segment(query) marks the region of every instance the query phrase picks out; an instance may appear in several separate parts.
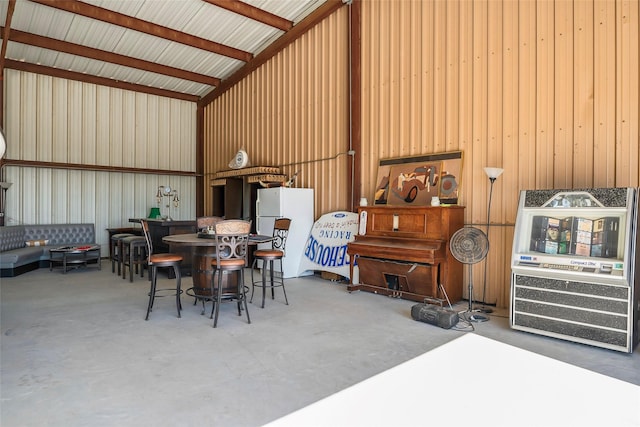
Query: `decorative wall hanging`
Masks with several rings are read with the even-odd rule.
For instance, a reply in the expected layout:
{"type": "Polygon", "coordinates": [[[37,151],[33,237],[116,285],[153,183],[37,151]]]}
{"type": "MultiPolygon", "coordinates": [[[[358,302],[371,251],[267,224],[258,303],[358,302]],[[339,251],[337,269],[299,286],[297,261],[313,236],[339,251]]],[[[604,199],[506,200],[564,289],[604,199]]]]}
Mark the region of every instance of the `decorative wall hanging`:
{"type": "Polygon", "coordinates": [[[426,206],[430,204],[432,197],[438,197],[443,204],[457,204],[461,178],[463,157],[462,151],[416,156],[384,159],[380,159],[374,198],[374,204],[426,206]]]}

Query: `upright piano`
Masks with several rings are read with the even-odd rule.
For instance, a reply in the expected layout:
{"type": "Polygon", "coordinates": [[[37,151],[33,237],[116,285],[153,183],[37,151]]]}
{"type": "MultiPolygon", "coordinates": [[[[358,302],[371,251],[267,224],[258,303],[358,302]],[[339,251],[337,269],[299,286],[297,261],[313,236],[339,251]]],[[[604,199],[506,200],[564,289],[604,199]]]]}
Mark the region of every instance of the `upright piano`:
{"type": "Polygon", "coordinates": [[[415,207],[395,206],[370,206],[359,208],[359,232],[354,241],[348,244],[347,252],[350,257],[350,272],[351,282],[348,286],[348,291],[363,290],[390,296],[422,302],[432,300],[443,302],[448,298],[452,303],[462,300],[463,265],[452,256],[449,247],[449,241],[452,235],[464,225],[464,207],[460,206],[415,207]],[[357,264],[358,274],[354,278],[354,268],[357,264]]]}

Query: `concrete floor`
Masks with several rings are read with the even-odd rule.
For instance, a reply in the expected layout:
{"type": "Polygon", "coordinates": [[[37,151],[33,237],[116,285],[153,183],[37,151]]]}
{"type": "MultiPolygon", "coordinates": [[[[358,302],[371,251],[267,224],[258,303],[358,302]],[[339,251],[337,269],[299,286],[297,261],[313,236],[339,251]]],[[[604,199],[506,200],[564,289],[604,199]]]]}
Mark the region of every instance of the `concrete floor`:
{"type": "MultiPolygon", "coordinates": [[[[237,315],[234,304],[223,304],[217,329],[188,296],[183,296],[182,318],[177,319],[173,298],[158,300],[149,321],[144,322],[149,282],[138,277],[131,283],[113,274],[106,260],[101,271],[92,268],[64,273],[43,269],[0,281],[1,313],[1,378],[0,423],[3,427],[26,426],[260,426],[419,355],[466,333],[475,333],[640,386],[640,350],[627,354],[511,330],[506,310],[497,310],[488,322],[476,323],[461,330],[447,330],[412,320],[409,309],[416,303],[363,292],[348,293],[345,284],[328,281],[315,276],[286,280],[290,306],[286,306],[280,293],[262,309],[255,303],[249,305],[252,324],[237,315]]],[[[464,409],[465,390],[482,390],[483,384],[474,383],[474,373],[486,373],[470,353],[467,364],[456,368],[468,372],[468,382],[460,385],[460,407],[464,409]]],[[[464,415],[489,425],[492,413],[499,410],[499,401],[494,408],[487,408],[486,413],[464,415]]],[[[467,307],[463,302],[455,307],[462,311],[467,307]]],[[[416,381],[428,382],[428,378],[416,377],[416,381]]],[[[173,282],[162,278],[165,286],[173,282]]],[[[187,276],[183,288],[191,281],[187,276]]]]}

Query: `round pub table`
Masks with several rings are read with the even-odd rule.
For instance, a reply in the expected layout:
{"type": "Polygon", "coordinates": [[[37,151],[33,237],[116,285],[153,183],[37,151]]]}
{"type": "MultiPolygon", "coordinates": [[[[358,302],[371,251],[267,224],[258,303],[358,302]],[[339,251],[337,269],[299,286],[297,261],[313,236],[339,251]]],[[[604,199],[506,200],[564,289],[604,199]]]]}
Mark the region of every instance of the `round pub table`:
{"type": "MultiPolygon", "coordinates": [[[[193,287],[186,290],[187,295],[194,296],[196,300],[201,300],[203,304],[212,298],[211,292],[211,288],[213,269],[210,262],[215,259],[216,254],[215,241],[212,235],[207,235],[204,233],[191,233],[189,234],[183,234],[169,235],[162,238],[163,241],[172,245],[190,247],[192,256],[192,272],[193,287]]],[[[268,242],[272,240],[273,236],[254,235],[250,235],[249,244],[254,246],[260,243],[268,242]]],[[[236,275],[229,275],[229,277],[223,277],[223,288],[234,288],[237,286],[236,279],[236,275]]]]}

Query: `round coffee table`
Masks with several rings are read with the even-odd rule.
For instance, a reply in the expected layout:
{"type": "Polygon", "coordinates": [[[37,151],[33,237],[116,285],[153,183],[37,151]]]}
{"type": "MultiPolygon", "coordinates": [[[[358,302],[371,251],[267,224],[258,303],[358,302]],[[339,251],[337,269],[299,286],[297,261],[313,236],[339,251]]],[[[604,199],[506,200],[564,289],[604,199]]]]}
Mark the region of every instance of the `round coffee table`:
{"type": "Polygon", "coordinates": [[[101,256],[101,247],[98,245],[81,245],[79,246],[71,246],[55,248],[49,250],[50,254],[49,263],[50,271],[52,271],[54,266],[62,266],[64,275],[71,269],[87,266],[89,262],[96,261],[99,270],[101,266],[100,260],[101,256]]]}

